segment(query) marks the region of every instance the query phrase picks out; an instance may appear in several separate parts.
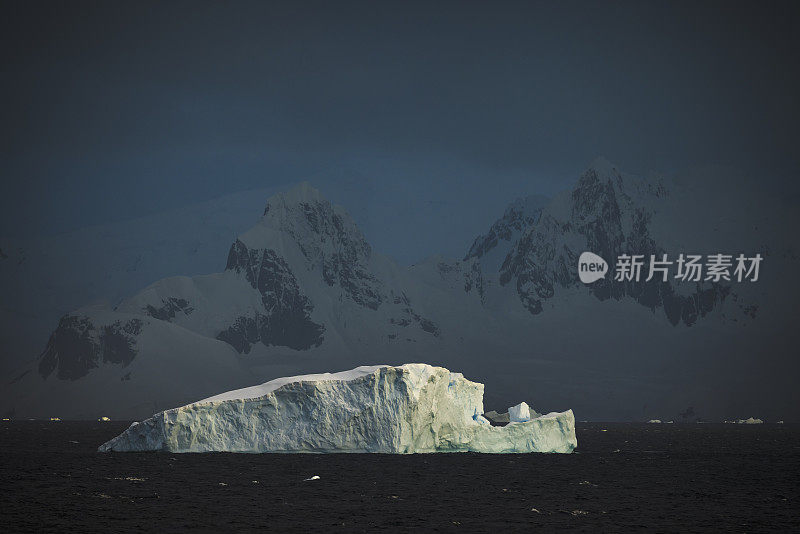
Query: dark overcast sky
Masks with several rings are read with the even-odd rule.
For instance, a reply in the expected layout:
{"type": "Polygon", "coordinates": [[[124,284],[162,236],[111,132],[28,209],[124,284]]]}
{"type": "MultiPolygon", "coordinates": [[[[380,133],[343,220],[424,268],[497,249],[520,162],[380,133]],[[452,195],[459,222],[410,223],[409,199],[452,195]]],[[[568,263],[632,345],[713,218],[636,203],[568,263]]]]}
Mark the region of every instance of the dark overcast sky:
{"type": "Polygon", "coordinates": [[[460,195],[507,197],[538,191],[549,194],[566,186],[599,154],[631,172],[671,171],[709,163],[727,163],[751,173],[757,182],[795,195],[800,170],[798,84],[800,38],[796,2],[549,2],[268,3],[224,2],[25,2],[3,2],[0,30],[2,65],[0,235],[51,232],[144,214],[240,190],[296,181],[312,175],[324,191],[327,170],[368,176],[377,195],[384,179],[389,191],[405,180],[412,190],[458,191],[460,195]],[[471,176],[468,193],[458,187],[465,173],[471,176]]]}

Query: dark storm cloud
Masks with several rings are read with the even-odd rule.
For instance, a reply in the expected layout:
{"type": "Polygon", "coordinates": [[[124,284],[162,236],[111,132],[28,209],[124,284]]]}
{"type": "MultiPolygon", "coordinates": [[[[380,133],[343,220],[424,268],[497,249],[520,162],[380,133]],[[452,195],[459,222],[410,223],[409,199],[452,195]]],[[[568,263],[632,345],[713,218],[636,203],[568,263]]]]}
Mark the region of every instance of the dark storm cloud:
{"type": "Polygon", "coordinates": [[[461,181],[450,161],[486,177],[471,194],[478,197],[502,184],[509,199],[537,190],[548,194],[568,185],[588,162],[601,153],[631,172],[668,171],[698,164],[725,163],[740,167],[771,188],[797,193],[790,180],[798,173],[798,19],[793,4],[564,2],[560,3],[203,3],[203,2],[6,3],[2,25],[2,189],[0,234],[52,231],[144,213],[247,188],[319,176],[323,191],[326,168],[354,165],[359,158],[394,158],[410,170],[402,179],[421,187],[435,179],[445,191],[461,181]]]}

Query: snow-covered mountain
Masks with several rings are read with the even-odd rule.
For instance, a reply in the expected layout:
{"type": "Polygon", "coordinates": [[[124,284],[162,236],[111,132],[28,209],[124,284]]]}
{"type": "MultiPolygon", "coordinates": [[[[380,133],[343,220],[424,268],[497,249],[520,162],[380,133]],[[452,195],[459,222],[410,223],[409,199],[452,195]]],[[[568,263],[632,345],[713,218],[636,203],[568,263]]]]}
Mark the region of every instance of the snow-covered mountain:
{"type": "MultiPolygon", "coordinates": [[[[672,252],[675,259],[679,251],[667,251],[651,237],[650,222],[662,203],[666,202],[669,193],[662,180],[649,181],[622,173],[609,163],[601,160],[583,174],[574,189],[558,198],[541,212],[537,224],[528,225],[505,258],[500,270],[500,284],[514,284],[521,301],[532,314],[542,313],[546,302],[553,298],[558,288],[581,287],[576,268],[580,254],[588,250],[612,261],[622,254],[662,257],[666,252],[672,252]]],[[[681,322],[690,326],[717,306],[728,296],[731,286],[723,283],[695,282],[685,291],[671,277],[668,281],[646,280],[646,271],[640,280],[615,281],[614,276],[607,276],[587,288],[599,300],[629,298],[653,310],[660,309],[673,325],[681,322]]]]}
{"type": "MultiPolygon", "coordinates": [[[[484,236],[477,238],[463,260],[435,256],[406,269],[372,248],[345,209],[332,204],[307,183],[270,197],[257,224],[233,240],[222,273],[163,278],[114,306],[94,304],[64,315],[37,362],[18,373],[3,392],[4,409],[16,416],[96,417],[101,415],[138,418],[169,406],[181,405],[224,390],[259,383],[278,376],[355,366],[367,361],[425,361],[462,368],[471,375],[482,377],[499,393],[487,397],[487,407],[507,405],[508,397],[530,397],[549,411],[575,407],[579,417],[650,418],[694,403],[710,415],[728,413],[731,395],[740,403],[760,396],[735,380],[753,370],[745,351],[753,350],[758,328],[784,333],[784,310],[793,291],[776,275],[759,284],[600,281],[588,287],[577,280],[577,256],[586,249],[613,261],[618,254],[707,253],[717,247],[714,231],[704,231],[722,212],[728,221],[738,210],[736,202],[722,208],[707,198],[704,209],[684,217],[676,197],[684,207],[698,201],[691,185],[656,177],[644,179],[623,174],[601,159],[581,176],[575,187],[545,205],[537,196],[514,202],[484,236]],[[718,377],[685,371],[718,365],[723,353],[730,359],[718,377]],[[686,218],[697,220],[691,238],[684,237],[686,218]],[[770,302],[770,313],[762,319],[763,303],[770,302]]],[[[786,220],[771,210],[772,224],[739,236],[739,249],[718,252],[767,252],[773,274],[796,268],[797,257],[773,229],[786,220]]],[[[753,221],[753,212],[738,215],[753,221]]],[[[786,350],[781,339],[776,350],[786,350]]]]}
{"type": "MultiPolygon", "coordinates": [[[[232,376],[259,376],[258,365],[266,362],[273,370],[278,354],[315,349],[323,353],[367,355],[367,347],[432,340],[440,334],[437,325],[418,312],[403,290],[408,272],[383,256],[374,253],[348,214],[321,197],[319,192],[304,183],[288,192],[271,197],[258,224],[238,237],[230,247],[225,271],[216,274],[162,279],[115,306],[92,305],[63,316],[37,363],[35,373],[28,369],[14,379],[12,388],[25,407],[53,405],[46,386],[42,395],[39,380],[45,383],[71,381],[77,386],[100,369],[115,372],[120,389],[135,389],[146,399],[153,378],[163,372],[161,364],[167,360],[196,368],[202,363],[215,362],[208,369],[208,378],[215,379],[217,359],[227,361],[231,353],[241,355],[240,373],[232,376]],[[181,339],[191,339],[192,353],[174,349],[181,339]],[[172,338],[170,343],[148,344],[142,341],[163,336],[172,338]],[[197,358],[198,350],[209,358],[197,358]]],[[[191,399],[176,389],[159,390],[157,403],[191,399]]],[[[74,409],[78,415],[88,415],[91,405],[70,407],[69,399],[60,400],[62,412],[74,409]]],[[[131,417],[140,401],[132,405],[105,409],[131,417]]]]}
{"type": "Polygon", "coordinates": [[[547,205],[549,198],[539,195],[531,195],[516,200],[508,207],[502,217],[493,223],[488,232],[476,238],[466,255],[464,259],[479,258],[483,271],[498,272],[511,248],[525,230],[533,226],[539,222],[542,210],[547,205]]]}
{"type": "MultiPolygon", "coordinates": [[[[235,236],[253,225],[258,220],[265,199],[281,189],[267,188],[237,193],[216,199],[135,219],[88,227],[54,236],[32,238],[0,236],[0,343],[9,354],[16,354],[18,360],[35,358],[42,350],[42,344],[62,316],[79,305],[98,304],[112,307],[157,279],[178,274],[201,274],[221,270],[225,264],[225,254],[235,236]]],[[[8,365],[12,358],[3,358],[0,363],[8,365]]]]}

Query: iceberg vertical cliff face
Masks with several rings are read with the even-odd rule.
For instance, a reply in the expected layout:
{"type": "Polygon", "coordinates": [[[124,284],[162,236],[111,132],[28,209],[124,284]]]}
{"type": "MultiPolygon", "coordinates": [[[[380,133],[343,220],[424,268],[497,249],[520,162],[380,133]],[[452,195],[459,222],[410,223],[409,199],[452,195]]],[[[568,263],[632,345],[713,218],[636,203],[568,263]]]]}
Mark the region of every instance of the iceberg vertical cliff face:
{"type": "Polygon", "coordinates": [[[191,404],[159,413],[141,423],[135,423],[124,432],[100,447],[99,451],[130,451],[163,450],[174,452],[356,452],[401,453],[470,451],[491,453],[570,452],[577,446],[573,412],[553,413],[502,427],[491,426],[483,416],[483,385],[464,378],[462,374],[424,364],[407,364],[400,366],[366,366],[343,372],[280,378],[261,385],[228,392],[191,404]]]}

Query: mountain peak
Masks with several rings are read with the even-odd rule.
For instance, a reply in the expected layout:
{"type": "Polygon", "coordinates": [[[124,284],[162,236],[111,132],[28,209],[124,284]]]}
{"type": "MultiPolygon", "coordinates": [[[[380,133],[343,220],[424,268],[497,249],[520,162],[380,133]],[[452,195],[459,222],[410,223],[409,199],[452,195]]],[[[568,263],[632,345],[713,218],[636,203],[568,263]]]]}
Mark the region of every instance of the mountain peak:
{"type": "Polygon", "coordinates": [[[593,170],[599,175],[606,176],[619,173],[619,167],[613,163],[603,156],[599,156],[594,159],[587,169],[587,172],[593,170]]]}
{"type": "Polygon", "coordinates": [[[247,249],[268,249],[283,252],[282,247],[288,243],[295,243],[310,266],[325,264],[325,269],[332,270],[330,266],[340,260],[347,262],[352,269],[358,262],[365,261],[370,257],[371,249],[354,221],[344,208],[332,204],[316,189],[307,182],[302,182],[286,192],[279,193],[269,198],[263,215],[259,223],[238,238],[247,249]]]}
{"type": "Polygon", "coordinates": [[[546,195],[532,194],[524,197],[519,197],[508,205],[504,213],[504,217],[508,217],[516,213],[524,215],[534,214],[538,212],[549,202],[549,198],[546,195]]]}
{"type": "Polygon", "coordinates": [[[288,203],[297,203],[311,201],[322,201],[326,200],[319,190],[315,188],[307,181],[303,181],[282,194],[284,199],[288,203]]]}
{"type": "Polygon", "coordinates": [[[481,260],[482,266],[490,272],[497,272],[502,264],[509,248],[527,228],[538,222],[543,208],[547,204],[549,199],[542,195],[529,195],[517,199],[506,208],[503,217],[495,221],[487,234],[478,236],[467,253],[464,259],[477,258],[481,260]]]}
{"type": "Polygon", "coordinates": [[[264,216],[272,209],[279,206],[295,206],[300,204],[309,203],[328,202],[320,191],[312,186],[309,182],[303,181],[293,187],[287,191],[277,193],[268,199],[265,207],[264,216]]]}

